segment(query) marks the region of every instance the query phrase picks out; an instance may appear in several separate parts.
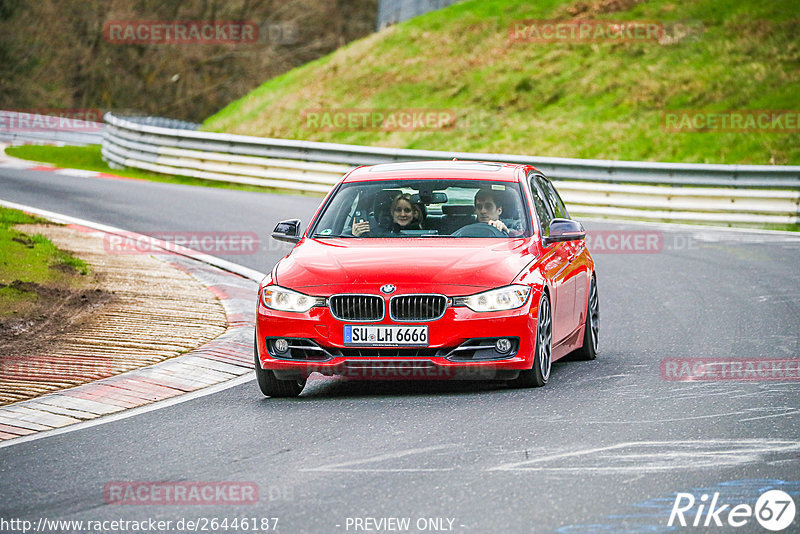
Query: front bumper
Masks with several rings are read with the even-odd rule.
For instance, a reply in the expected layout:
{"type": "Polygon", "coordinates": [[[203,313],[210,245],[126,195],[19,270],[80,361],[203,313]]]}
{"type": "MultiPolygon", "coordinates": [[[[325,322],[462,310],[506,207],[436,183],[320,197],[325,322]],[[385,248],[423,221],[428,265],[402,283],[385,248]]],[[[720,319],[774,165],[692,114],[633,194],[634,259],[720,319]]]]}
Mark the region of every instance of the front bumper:
{"type": "Polygon", "coordinates": [[[272,370],[279,379],[306,377],[315,372],[325,375],[338,375],[363,379],[385,379],[434,380],[461,379],[506,380],[515,378],[520,370],[531,369],[533,361],[537,310],[530,302],[539,302],[535,295],[530,295],[525,305],[517,309],[499,312],[479,313],[464,307],[448,307],[440,319],[423,323],[396,322],[388,317],[369,325],[428,325],[428,346],[411,348],[395,347],[372,348],[346,346],[344,342],[344,325],[353,323],[334,318],[327,307],[316,307],[305,313],[280,312],[267,308],[259,301],[256,329],[257,350],[262,368],[272,370]],[[504,354],[490,348],[498,337],[512,340],[512,350],[504,354]],[[291,349],[280,354],[276,349],[274,341],[279,338],[288,340],[291,349]]]}

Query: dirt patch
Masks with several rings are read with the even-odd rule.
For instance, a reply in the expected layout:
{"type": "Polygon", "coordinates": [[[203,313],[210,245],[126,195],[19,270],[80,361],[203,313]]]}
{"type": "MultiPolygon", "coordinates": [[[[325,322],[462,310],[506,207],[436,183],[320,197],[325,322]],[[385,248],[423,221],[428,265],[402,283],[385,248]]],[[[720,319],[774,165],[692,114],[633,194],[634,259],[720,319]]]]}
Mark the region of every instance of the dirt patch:
{"type": "Polygon", "coordinates": [[[56,263],[51,265],[50,264],[50,268],[59,272],[70,275],[78,274],[79,270],[73,265],[66,263],[56,263]]]}
{"type": "MultiPolygon", "coordinates": [[[[0,318],[0,356],[24,356],[30,354],[38,354],[55,349],[63,344],[70,334],[76,332],[89,320],[92,313],[112,302],[114,298],[112,293],[98,287],[78,290],[67,288],[58,288],[43,286],[36,283],[16,280],[9,284],[0,284],[0,289],[8,287],[17,291],[32,293],[37,297],[32,310],[23,317],[0,318]]],[[[68,270],[75,271],[70,265],[63,265],[68,270]]]]}
{"type": "Polygon", "coordinates": [[[24,235],[12,237],[12,241],[19,243],[28,248],[34,248],[35,243],[30,236],[24,235]]]}
{"type": "Polygon", "coordinates": [[[570,16],[574,17],[589,18],[598,15],[624,11],[628,11],[643,0],[598,0],[593,2],[586,2],[580,1],[572,5],[565,8],[565,12],[570,16]]]}

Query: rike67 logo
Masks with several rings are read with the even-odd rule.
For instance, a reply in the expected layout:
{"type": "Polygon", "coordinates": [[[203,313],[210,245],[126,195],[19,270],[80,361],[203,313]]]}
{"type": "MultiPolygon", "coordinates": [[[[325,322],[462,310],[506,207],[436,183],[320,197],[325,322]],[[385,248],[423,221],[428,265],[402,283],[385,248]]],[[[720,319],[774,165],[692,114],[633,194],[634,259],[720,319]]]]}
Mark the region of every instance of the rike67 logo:
{"type": "Polygon", "coordinates": [[[770,490],[760,495],[754,506],[744,503],[734,504],[718,502],[720,494],[716,492],[711,496],[703,494],[698,501],[692,493],[677,493],[668,522],[668,526],[701,527],[706,531],[711,527],[737,528],[747,525],[752,522],[753,518],[764,528],[771,531],[781,531],[792,525],[796,514],[796,509],[794,501],[788,493],[780,490],[770,490]]]}

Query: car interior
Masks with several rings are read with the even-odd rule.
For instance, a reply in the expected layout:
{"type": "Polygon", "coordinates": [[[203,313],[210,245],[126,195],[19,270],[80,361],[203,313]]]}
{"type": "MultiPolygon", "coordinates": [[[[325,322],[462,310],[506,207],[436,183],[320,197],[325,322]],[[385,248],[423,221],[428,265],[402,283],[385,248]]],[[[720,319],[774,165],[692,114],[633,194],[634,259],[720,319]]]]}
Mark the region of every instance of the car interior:
{"type": "MultiPolygon", "coordinates": [[[[415,183],[377,185],[373,184],[350,188],[339,192],[340,199],[333,199],[329,207],[337,216],[322,216],[316,231],[318,236],[332,236],[351,237],[353,222],[370,221],[371,227],[387,229],[392,226],[391,203],[399,195],[405,193],[410,195],[412,204],[422,212],[421,229],[400,230],[400,236],[502,237],[493,233],[482,232],[477,228],[467,228],[478,223],[473,204],[478,185],[461,183],[445,183],[438,187],[434,185],[415,183]]],[[[520,219],[522,212],[518,191],[507,189],[505,185],[491,184],[492,189],[501,200],[503,209],[501,220],[520,219]]],[[[373,233],[372,237],[381,234],[373,233]]]]}

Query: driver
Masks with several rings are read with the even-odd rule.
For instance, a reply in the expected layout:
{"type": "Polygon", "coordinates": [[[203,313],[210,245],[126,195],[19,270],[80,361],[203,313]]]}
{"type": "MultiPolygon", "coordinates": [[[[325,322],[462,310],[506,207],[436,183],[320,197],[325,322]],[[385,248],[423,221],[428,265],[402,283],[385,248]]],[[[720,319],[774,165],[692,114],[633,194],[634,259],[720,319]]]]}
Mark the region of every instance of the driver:
{"type": "Polygon", "coordinates": [[[521,235],[518,221],[508,220],[504,221],[500,219],[503,210],[500,193],[488,188],[482,188],[476,193],[474,201],[474,207],[476,216],[479,223],[486,223],[511,236],[521,235]]]}

